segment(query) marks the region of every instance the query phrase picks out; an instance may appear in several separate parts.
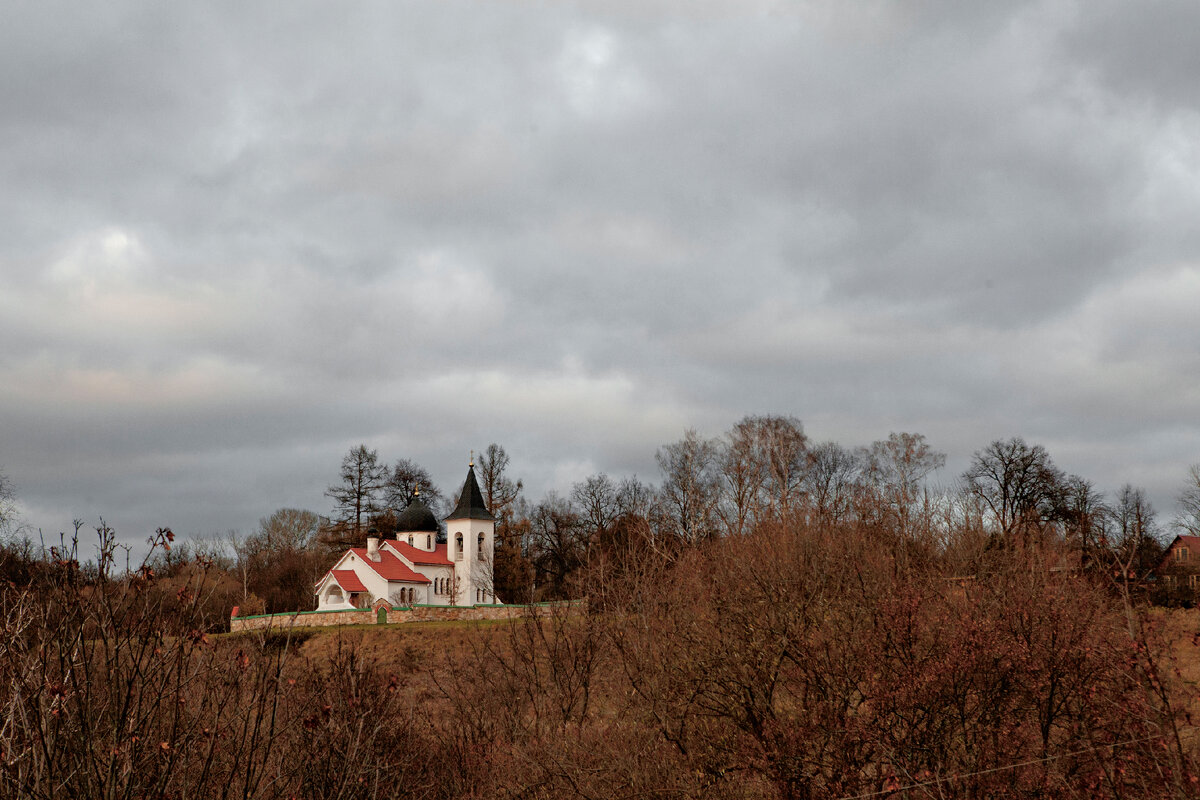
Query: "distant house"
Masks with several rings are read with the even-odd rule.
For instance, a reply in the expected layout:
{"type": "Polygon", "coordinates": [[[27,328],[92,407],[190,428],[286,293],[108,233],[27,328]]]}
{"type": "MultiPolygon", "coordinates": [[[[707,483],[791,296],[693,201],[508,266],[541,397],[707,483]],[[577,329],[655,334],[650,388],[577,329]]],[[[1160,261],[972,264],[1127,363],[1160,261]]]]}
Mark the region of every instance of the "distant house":
{"type": "Polygon", "coordinates": [[[1154,575],[1163,587],[1173,593],[1194,593],[1200,590],[1200,536],[1178,535],[1169,545],[1154,570],[1154,575]]]}
{"type": "Polygon", "coordinates": [[[397,519],[395,540],[368,536],[364,547],[350,547],[315,585],[318,611],[373,607],[381,599],[391,606],[492,604],[497,602],[492,583],[495,517],[487,509],[471,463],[455,509],[446,517],[447,543],[437,544],[438,520],[418,494],[397,519]]]}

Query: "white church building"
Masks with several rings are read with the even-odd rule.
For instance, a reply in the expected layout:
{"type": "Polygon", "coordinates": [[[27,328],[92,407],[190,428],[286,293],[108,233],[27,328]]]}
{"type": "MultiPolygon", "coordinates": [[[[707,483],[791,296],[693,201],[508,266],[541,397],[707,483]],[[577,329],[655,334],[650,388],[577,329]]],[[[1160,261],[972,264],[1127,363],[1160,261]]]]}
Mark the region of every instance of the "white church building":
{"type": "Polygon", "coordinates": [[[447,542],[437,544],[439,526],[435,516],[418,494],[397,519],[396,539],[382,539],[369,534],[364,548],[349,548],[316,584],[317,611],[327,611],[370,607],[382,599],[393,607],[419,605],[456,605],[497,604],[492,582],[495,518],[487,509],[471,463],[455,509],[445,518],[447,542]]]}

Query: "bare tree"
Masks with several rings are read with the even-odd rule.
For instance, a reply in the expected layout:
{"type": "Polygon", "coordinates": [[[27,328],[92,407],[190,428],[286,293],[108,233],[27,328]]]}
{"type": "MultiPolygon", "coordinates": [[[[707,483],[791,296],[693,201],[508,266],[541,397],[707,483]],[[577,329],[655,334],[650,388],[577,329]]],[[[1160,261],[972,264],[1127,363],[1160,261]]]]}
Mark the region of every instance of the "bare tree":
{"type": "Polygon", "coordinates": [[[496,443],[492,443],[477,457],[477,472],[481,489],[488,509],[500,522],[512,516],[512,507],[518,498],[524,483],[520,480],[513,481],[506,474],[510,459],[504,448],[496,443]]]}
{"type": "Polygon", "coordinates": [[[755,428],[765,463],[767,480],[766,487],[769,494],[769,507],[777,519],[787,519],[795,509],[802,492],[802,484],[806,463],[807,438],[799,419],[789,416],[764,416],[750,418],[755,428]]]}
{"type": "Polygon", "coordinates": [[[1187,482],[1178,497],[1180,508],[1180,514],[1176,524],[1184,532],[1191,535],[1200,535],[1200,463],[1190,465],[1187,482]]]}
{"type": "Polygon", "coordinates": [[[856,490],[864,461],[857,453],[834,442],[825,442],[808,450],[808,463],[804,483],[809,502],[817,520],[837,523],[847,518],[852,509],[856,490]]]}
{"type": "Polygon", "coordinates": [[[1113,513],[1105,503],[1102,494],[1096,490],[1091,482],[1077,475],[1070,475],[1063,480],[1061,490],[1061,513],[1068,542],[1079,550],[1083,565],[1091,564],[1097,554],[1097,549],[1105,533],[1107,522],[1113,513]]]}
{"type": "Polygon", "coordinates": [[[568,580],[576,570],[584,564],[587,550],[588,530],[581,516],[569,501],[552,492],[533,509],[530,519],[530,536],[533,559],[540,575],[539,584],[545,587],[549,597],[557,598],[569,596],[568,580]]]}
{"type": "Polygon", "coordinates": [[[725,516],[736,530],[743,530],[746,524],[763,516],[786,519],[797,509],[803,493],[807,440],[800,420],[790,416],[764,415],[744,417],[726,434],[720,467],[725,485],[725,516]]]}
{"type": "Polygon", "coordinates": [[[965,490],[981,500],[991,512],[1001,537],[1008,542],[1016,532],[1027,530],[1029,526],[1039,527],[1054,516],[1060,495],[1062,474],[1053,463],[1047,451],[1040,445],[1029,446],[1020,436],[1005,440],[997,440],[975,453],[971,464],[963,476],[965,490]]]}
{"type": "Polygon", "coordinates": [[[720,488],[717,470],[717,449],[712,441],[701,438],[694,429],[688,429],[680,441],[660,448],[655,456],[663,475],[663,483],[660,492],[679,538],[689,544],[713,536],[716,530],[715,513],[720,488]]]}
{"type": "Polygon", "coordinates": [[[719,461],[719,470],[723,489],[717,511],[729,535],[740,535],[746,533],[758,519],[763,506],[762,495],[768,477],[767,464],[762,452],[760,438],[757,434],[759,427],[752,418],[745,418],[726,434],[719,461]]]}
{"type": "Polygon", "coordinates": [[[4,472],[0,470],[0,533],[7,533],[15,526],[17,514],[16,509],[14,488],[12,482],[4,472]]]}
{"type": "Polygon", "coordinates": [[[1157,540],[1156,512],[1147,499],[1143,489],[1126,484],[1120,490],[1111,510],[1111,551],[1121,569],[1123,579],[1141,580],[1152,570],[1161,554],[1161,547],[1157,540]]]}
{"type": "Polygon", "coordinates": [[[627,515],[631,514],[644,517],[648,515],[655,501],[655,488],[639,480],[636,476],[623,478],[617,489],[616,498],[618,515],[627,515]]]}
{"type": "Polygon", "coordinates": [[[244,612],[277,612],[309,609],[315,600],[310,588],[328,566],[328,557],[321,538],[327,533],[321,517],[313,512],[285,507],[261,519],[256,530],[243,538],[232,530],[225,536],[225,543],[235,553],[237,573],[242,585],[241,605],[244,612]]]}
{"type": "Polygon", "coordinates": [[[444,495],[434,483],[428,471],[424,467],[409,459],[403,458],[396,461],[390,470],[382,489],[382,505],[389,510],[398,512],[404,509],[416,495],[418,490],[424,502],[439,516],[447,502],[444,495]]]}
{"type": "Polygon", "coordinates": [[[310,549],[316,544],[321,524],[320,516],[310,511],[291,508],[281,508],[260,520],[258,531],[249,539],[255,549],[273,551],[310,549]]]}
{"type": "Polygon", "coordinates": [[[575,484],[572,489],[572,498],[580,513],[593,535],[607,527],[620,514],[620,505],[618,493],[619,487],[611,478],[601,472],[575,484]]]}
{"type": "Polygon", "coordinates": [[[340,475],[341,483],[329,487],[325,494],[335,501],[334,513],[336,521],[342,525],[337,537],[347,543],[360,543],[365,534],[364,519],[380,510],[379,497],[388,475],[387,465],[379,463],[377,451],[362,445],[351,449],[342,462],[340,475]]]}
{"type": "Polygon", "coordinates": [[[882,508],[886,509],[896,520],[901,535],[912,534],[912,514],[920,495],[923,483],[927,476],[944,465],[946,455],[931,448],[922,434],[901,432],[889,434],[888,439],[874,442],[869,449],[866,471],[870,483],[877,493],[882,508]]]}
{"type": "MultiPolygon", "coordinates": [[[[251,564],[250,551],[247,545],[247,538],[235,529],[228,529],[221,537],[222,542],[233,554],[234,567],[242,586],[241,604],[244,608],[250,593],[249,585],[251,564]]],[[[255,608],[254,613],[261,612],[261,608],[255,608]]]]}

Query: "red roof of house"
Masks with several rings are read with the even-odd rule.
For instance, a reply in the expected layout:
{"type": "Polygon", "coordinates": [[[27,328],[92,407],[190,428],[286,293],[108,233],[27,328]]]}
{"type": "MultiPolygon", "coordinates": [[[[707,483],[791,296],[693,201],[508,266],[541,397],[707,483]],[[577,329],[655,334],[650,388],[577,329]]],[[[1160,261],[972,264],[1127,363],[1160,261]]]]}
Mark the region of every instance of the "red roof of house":
{"type": "Polygon", "coordinates": [[[330,573],[338,584],[342,589],[351,592],[364,592],[368,590],[353,570],[331,570],[330,573]]]}
{"type": "MultiPolygon", "coordinates": [[[[1173,551],[1177,544],[1183,544],[1193,553],[1195,558],[1200,559],[1200,536],[1188,535],[1177,535],[1167,547],[1163,555],[1155,569],[1160,570],[1175,563],[1173,559],[1173,551]]],[[[1200,562],[1196,561],[1189,561],[1188,564],[1192,565],[1200,562]]]]}
{"type": "Polygon", "coordinates": [[[385,549],[379,550],[380,562],[373,561],[368,557],[366,548],[351,548],[352,552],[358,556],[377,573],[386,580],[419,583],[432,583],[429,579],[413,571],[398,557],[385,549]]]}
{"type": "Polygon", "coordinates": [[[403,541],[395,540],[388,540],[384,543],[393,548],[407,559],[414,564],[442,566],[454,566],[447,555],[447,544],[436,545],[433,551],[423,550],[403,541]]]}

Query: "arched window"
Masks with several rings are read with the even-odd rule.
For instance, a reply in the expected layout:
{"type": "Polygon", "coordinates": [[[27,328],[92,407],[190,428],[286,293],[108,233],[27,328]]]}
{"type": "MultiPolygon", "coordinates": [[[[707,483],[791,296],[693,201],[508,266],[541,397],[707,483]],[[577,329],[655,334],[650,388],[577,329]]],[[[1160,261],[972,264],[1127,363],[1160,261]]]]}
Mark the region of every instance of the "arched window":
{"type": "Polygon", "coordinates": [[[408,537],[408,543],[409,545],[413,545],[414,539],[413,535],[410,534],[408,537]]]}
{"type": "Polygon", "coordinates": [[[462,533],[458,533],[456,536],[456,560],[462,560],[464,543],[462,533]]]}
{"type": "Polygon", "coordinates": [[[483,533],[480,533],[478,537],[478,554],[482,557],[484,554],[484,544],[485,538],[483,533]]]}
{"type": "Polygon", "coordinates": [[[432,550],[432,539],[431,535],[427,535],[426,549],[431,550],[432,550]]]}

